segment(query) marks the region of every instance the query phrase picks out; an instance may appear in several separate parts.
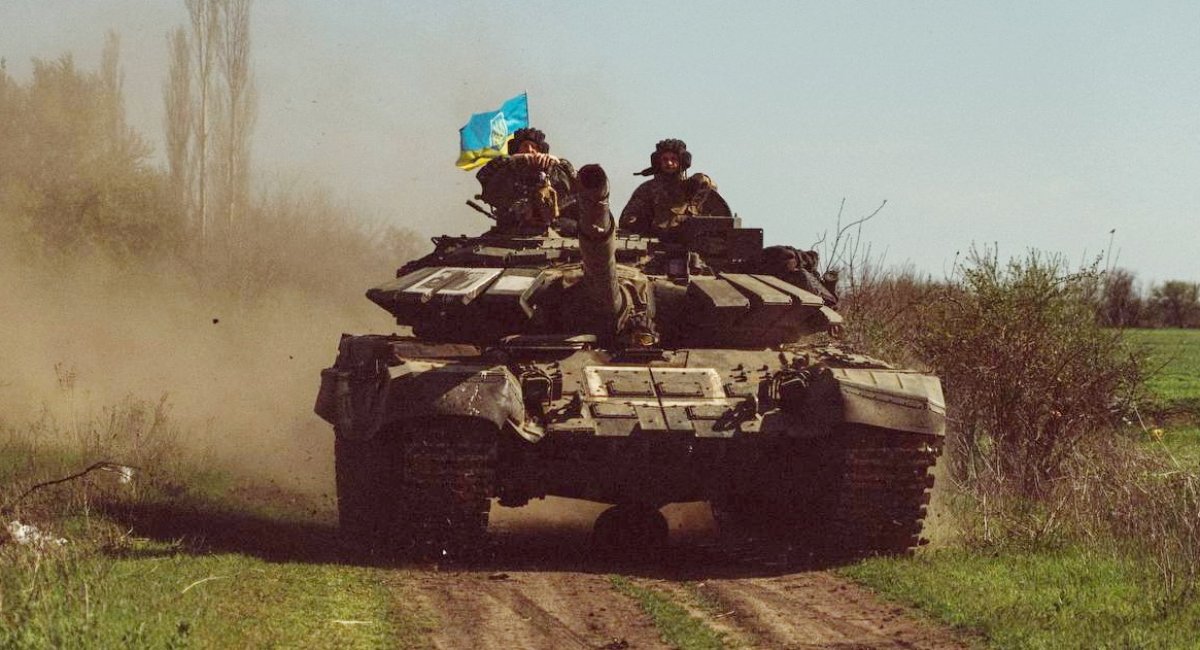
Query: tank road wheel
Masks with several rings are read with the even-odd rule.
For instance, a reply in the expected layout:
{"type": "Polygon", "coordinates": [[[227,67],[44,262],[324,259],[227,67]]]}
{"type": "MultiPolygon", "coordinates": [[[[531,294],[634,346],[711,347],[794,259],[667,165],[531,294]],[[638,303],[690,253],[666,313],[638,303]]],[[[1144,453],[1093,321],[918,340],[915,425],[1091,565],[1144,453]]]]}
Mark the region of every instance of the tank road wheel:
{"type": "Polygon", "coordinates": [[[491,497],[494,493],[498,440],[497,432],[490,423],[463,418],[441,420],[420,424],[407,432],[403,447],[403,524],[417,553],[438,556],[459,556],[477,551],[486,535],[491,497]]]}
{"type": "Polygon", "coordinates": [[[394,497],[399,483],[396,479],[394,453],[387,442],[379,437],[364,441],[348,440],[337,436],[335,440],[335,468],[340,540],[348,549],[370,555],[379,555],[389,550],[400,502],[394,497]]]}
{"type": "Polygon", "coordinates": [[[828,502],[828,521],[822,524],[820,538],[822,555],[832,560],[851,560],[874,555],[907,555],[924,542],[920,536],[934,478],[929,472],[937,460],[942,441],[940,437],[858,425],[848,428],[841,434],[840,457],[837,461],[840,476],[828,502]]]}
{"type": "Polygon", "coordinates": [[[667,545],[669,531],[666,519],[658,509],[645,505],[621,504],[609,508],[600,514],[594,524],[592,538],[592,545],[599,553],[633,559],[637,553],[648,554],[656,557],[667,545]]]}

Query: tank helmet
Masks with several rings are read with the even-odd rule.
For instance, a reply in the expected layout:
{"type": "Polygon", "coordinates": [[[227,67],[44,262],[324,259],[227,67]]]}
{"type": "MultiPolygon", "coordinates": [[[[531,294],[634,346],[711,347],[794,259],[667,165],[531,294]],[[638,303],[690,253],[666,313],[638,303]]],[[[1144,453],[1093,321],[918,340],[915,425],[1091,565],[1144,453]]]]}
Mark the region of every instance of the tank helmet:
{"type": "Polygon", "coordinates": [[[516,154],[520,144],[524,141],[532,142],[536,147],[540,153],[548,154],[550,150],[549,145],[546,140],[546,136],[544,132],[536,128],[526,127],[517,130],[507,145],[507,153],[510,155],[516,154]]]}
{"type": "Polygon", "coordinates": [[[659,141],[656,145],[654,153],[651,154],[650,163],[651,166],[634,175],[648,176],[658,173],[661,157],[664,152],[673,152],[678,155],[680,166],[680,172],[685,171],[691,166],[692,158],[691,152],[687,151],[687,146],[685,142],[678,139],[670,138],[659,141]]]}

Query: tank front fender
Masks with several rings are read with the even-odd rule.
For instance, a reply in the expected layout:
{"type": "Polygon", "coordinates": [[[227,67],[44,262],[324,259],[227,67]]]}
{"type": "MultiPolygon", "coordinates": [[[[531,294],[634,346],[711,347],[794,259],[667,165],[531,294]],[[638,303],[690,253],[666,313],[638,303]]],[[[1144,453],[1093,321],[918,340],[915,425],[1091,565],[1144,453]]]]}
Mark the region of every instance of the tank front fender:
{"type": "Polygon", "coordinates": [[[945,432],[946,405],[938,377],[912,372],[878,369],[839,369],[832,370],[838,384],[843,410],[843,419],[848,422],[917,433],[942,436],[945,432]]]}
{"type": "Polygon", "coordinates": [[[379,409],[375,430],[399,421],[433,417],[465,417],[489,421],[500,431],[506,426],[525,422],[525,410],[520,382],[505,366],[450,364],[409,360],[389,368],[389,377],[379,409]]]}

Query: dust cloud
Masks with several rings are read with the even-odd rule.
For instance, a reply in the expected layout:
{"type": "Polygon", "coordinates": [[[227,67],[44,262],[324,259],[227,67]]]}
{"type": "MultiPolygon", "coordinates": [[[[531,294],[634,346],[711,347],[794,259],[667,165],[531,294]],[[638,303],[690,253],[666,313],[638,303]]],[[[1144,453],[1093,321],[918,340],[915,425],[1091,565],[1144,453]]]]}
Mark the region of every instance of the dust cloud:
{"type": "MultiPolygon", "coordinates": [[[[153,402],[166,395],[171,419],[181,432],[177,445],[188,461],[209,463],[239,478],[276,483],[285,489],[333,496],[333,436],[330,426],[312,413],[321,368],[332,364],[340,333],[394,332],[391,318],[357,293],[339,299],[283,288],[252,304],[230,298],[169,263],[154,267],[120,268],[100,255],[49,265],[29,262],[11,243],[0,243],[0,302],[7,314],[0,322],[0,366],[0,421],[19,432],[47,412],[59,422],[95,420],[111,405],[131,396],[153,402]]],[[[567,535],[586,535],[605,504],[550,497],[517,509],[495,506],[491,512],[493,529],[514,532],[557,531],[567,535]]],[[[672,504],[663,509],[675,540],[709,536],[715,527],[707,504],[672,504]]],[[[65,427],[42,429],[37,444],[73,444],[65,427]]],[[[361,278],[364,287],[387,278],[361,278]]]]}
{"type": "MultiPolygon", "coordinates": [[[[50,268],[24,260],[10,245],[0,244],[0,302],[7,314],[0,322],[0,369],[0,410],[5,426],[18,431],[48,412],[58,421],[86,421],[103,416],[104,408],[129,396],[154,401],[166,395],[171,418],[180,431],[179,447],[188,455],[244,477],[277,482],[281,487],[320,492],[332,490],[332,432],[312,411],[321,369],[333,362],[340,332],[393,331],[392,321],[358,293],[340,301],[282,289],[253,304],[223,297],[172,265],[155,268],[121,269],[99,257],[61,262],[50,268]]],[[[71,443],[67,440],[36,440],[43,444],[71,443]]],[[[362,278],[364,286],[385,278],[362,278]]]]}

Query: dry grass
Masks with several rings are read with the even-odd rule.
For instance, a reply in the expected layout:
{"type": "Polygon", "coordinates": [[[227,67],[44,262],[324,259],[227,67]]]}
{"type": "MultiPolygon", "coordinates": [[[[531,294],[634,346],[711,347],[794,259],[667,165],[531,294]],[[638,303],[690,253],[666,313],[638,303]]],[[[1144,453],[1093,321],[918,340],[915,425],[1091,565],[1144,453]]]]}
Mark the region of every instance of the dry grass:
{"type": "Polygon", "coordinates": [[[1109,438],[1078,449],[1070,459],[1066,477],[1055,489],[1052,502],[1069,515],[1066,525],[1076,528],[1072,532],[1099,546],[1106,546],[1125,555],[1143,559],[1152,564],[1169,593],[1181,598],[1194,596],[1200,572],[1200,476],[1195,467],[1185,467],[1162,448],[1149,448],[1124,438],[1109,438]]]}

